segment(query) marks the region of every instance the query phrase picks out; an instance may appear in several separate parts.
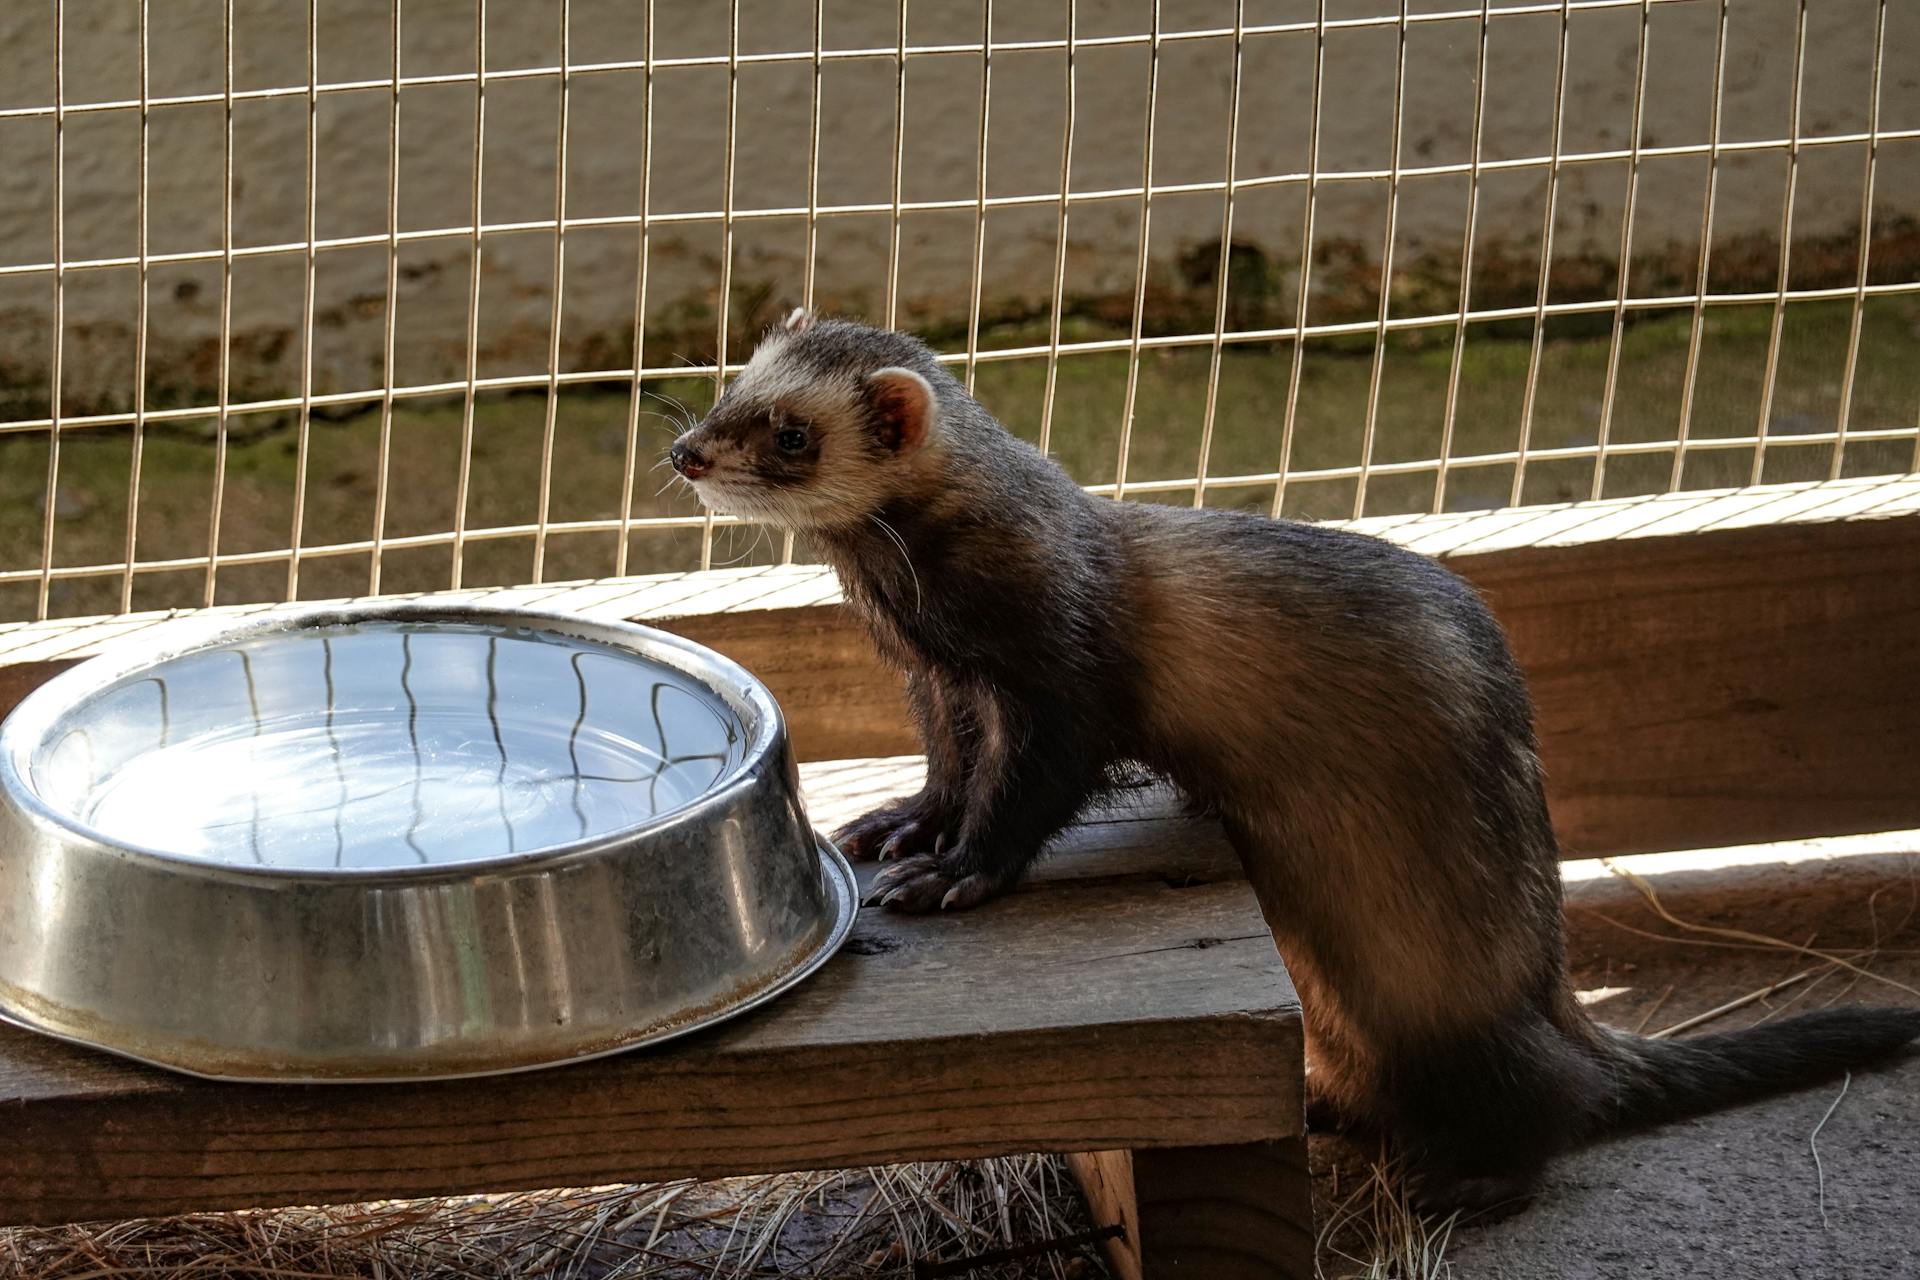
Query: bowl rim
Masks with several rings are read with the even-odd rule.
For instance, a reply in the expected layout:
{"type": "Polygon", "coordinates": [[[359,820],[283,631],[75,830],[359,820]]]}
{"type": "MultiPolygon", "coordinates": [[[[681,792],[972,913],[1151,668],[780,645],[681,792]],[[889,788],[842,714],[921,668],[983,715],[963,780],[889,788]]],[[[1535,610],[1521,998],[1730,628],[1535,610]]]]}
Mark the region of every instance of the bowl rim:
{"type": "Polygon", "coordinates": [[[768,764],[784,757],[787,732],[783,714],[765,686],[740,664],[692,641],[640,623],[533,608],[481,604],[401,601],[278,609],[241,620],[179,621],[184,630],[157,652],[144,652],[126,638],[33,689],[0,723],[0,810],[9,809],[69,847],[163,866],[167,871],[221,881],[289,886],[462,881],[523,872],[629,848],[662,829],[735,807],[759,776],[771,774],[777,786],[791,790],[792,780],[768,764]],[[494,857],[376,868],[297,867],[219,862],[111,836],[48,802],[30,782],[30,753],[60,716],[130,676],[193,654],[278,635],[382,622],[422,622],[519,627],[613,647],[665,665],[696,682],[736,717],[746,734],[740,759],[716,785],[684,804],[638,823],[588,837],[494,857]]]}

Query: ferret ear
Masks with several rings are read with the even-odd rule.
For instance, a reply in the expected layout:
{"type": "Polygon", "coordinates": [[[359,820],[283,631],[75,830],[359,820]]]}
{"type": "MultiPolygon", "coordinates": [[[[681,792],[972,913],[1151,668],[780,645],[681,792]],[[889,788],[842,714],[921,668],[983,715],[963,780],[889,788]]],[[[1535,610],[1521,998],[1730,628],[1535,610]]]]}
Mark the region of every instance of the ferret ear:
{"type": "Polygon", "coordinates": [[[888,367],[871,374],[866,380],[867,396],[879,420],[881,442],[894,453],[904,456],[917,450],[927,439],[935,425],[937,407],[933,392],[926,379],[912,370],[900,367],[888,367]]]}
{"type": "Polygon", "coordinates": [[[813,327],[817,322],[817,316],[805,307],[799,307],[791,311],[782,324],[782,329],[790,333],[802,333],[813,327]]]}

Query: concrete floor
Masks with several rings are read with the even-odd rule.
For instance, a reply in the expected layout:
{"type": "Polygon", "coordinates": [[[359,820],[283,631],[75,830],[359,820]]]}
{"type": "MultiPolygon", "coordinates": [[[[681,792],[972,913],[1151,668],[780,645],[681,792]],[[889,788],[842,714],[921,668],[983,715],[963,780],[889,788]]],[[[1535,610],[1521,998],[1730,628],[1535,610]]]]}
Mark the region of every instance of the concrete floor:
{"type": "MultiPolygon", "coordinates": [[[[1460,1280],[1610,1280],[1614,1277],[1830,1280],[1920,1277],[1920,1054],[1879,1070],[1854,1075],[1842,1098],[1840,1081],[1746,1107],[1595,1145],[1556,1163],[1543,1193],[1528,1209],[1503,1221],[1457,1229],[1446,1256],[1460,1280]],[[1809,1138],[1816,1128],[1825,1181],[1825,1222],[1809,1138]]],[[[1920,989],[1920,832],[1725,854],[1714,868],[1680,857],[1635,860],[1669,913],[1692,924],[1748,930],[1835,952],[1879,946],[1859,963],[1877,974],[1920,989]]],[[[1637,888],[1594,865],[1569,866],[1570,959],[1595,1015],[1615,1025],[1651,1032],[1820,963],[1789,951],[1714,945],[1731,939],[1677,928],[1660,919],[1637,888]],[[1634,929],[1692,940],[1655,942],[1634,929]]],[[[1715,1030],[1832,1003],[1920,1003],[1920,996],[1835,968],[1708,1024],[1715,1030]]]]}
{"type": "Polygon", "coordinates": [[[1920,1274],[1920,1063],[1854,1078],[1818,1138],[1825,1174],[1825,1224],[1821,1218],[1816,1174],[1807,1139],[1839,1091],[1837,1087],[1817,1089],[1589,1148],[1557,1164],[1546,1192],[1525,1212],[1504,1222],[1459,1231],[1446,1255],[1459,1276],[1503,1280],[1609,1280],[1613,1277],[1711,1278],[1768,1277],[1911,1280],[1920,1274]]]}

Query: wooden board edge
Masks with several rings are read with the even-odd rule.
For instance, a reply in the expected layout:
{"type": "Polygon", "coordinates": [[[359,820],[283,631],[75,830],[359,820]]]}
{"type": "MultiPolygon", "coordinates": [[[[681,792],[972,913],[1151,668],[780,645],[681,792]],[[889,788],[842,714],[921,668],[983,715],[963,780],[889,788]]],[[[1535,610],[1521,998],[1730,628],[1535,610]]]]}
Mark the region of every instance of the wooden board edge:
{"type": "Polygon", "coordinates": [[[1133,1179],[1133,1156],[1130,1150],[1112,1150],[1069,1153],[1063,1158],[1086,1203],[1093,1228],[1119,1225],[1122,1235],[1102,1241],[1102,1252],[1116,1280],[1143,1280],[1140,1250],[1140,1224],[1133,1179]]]}
{"type": "MultiPolygon", "coordinates": [[[[1509,630],[1534,686],[1555,818],[1570,857],[1857,833],[1920,824],[1920,789],[1894,783],[1910,778],[1920,698],[1900,655],[1920,645],[1920,479],[1899,478],[1505,511],[1377,530],[1420,546],[1412,531],[1446,528],[1428,547],[1485,593],[1509,630]],[[1628,752],[1606,752],[1607,736],[1675,692],[1689,696],[1688,726],[1654,740],[1639,769],[1628,752]],[[1685,764],[1691,742],[1714,754],[1713,768],[1696,777],[1663,777],[1659,751],[1685,764]],[[1685,647],[1654,633],[1720,590],[1718,613],[1691,620],[1685,647]],[[1567,653],[1611,636],[1621,636],[1619,653],[1588,655],[1592,671],[1574,670],[1567,653]],[[1741,575],[1743,596],[1731,597],[1716,581],[1741,575]],[[1545,545],[1526,543],[1529,521],[1545,545]],[[1872,742],[1848,749],[1864,729],[1872,742]]],[[[797,758],[810,761],[912,754],[920,748],[906,715],[899,674],[883,665],[821,570],[800,566],[728,576],[707,591],[690,579],[648,581],[636,596],[616,584],[510,589],[487,597],[624,617],[645,597],[638,619],[715,648],[759,674],[784,709],[797,758]]],[[[27,659],[0,658],[0,714],[73,658],[15,646],[27,659]]],[[[116,618],[112,634],[129,639],[145,624],[116,618]]]]}

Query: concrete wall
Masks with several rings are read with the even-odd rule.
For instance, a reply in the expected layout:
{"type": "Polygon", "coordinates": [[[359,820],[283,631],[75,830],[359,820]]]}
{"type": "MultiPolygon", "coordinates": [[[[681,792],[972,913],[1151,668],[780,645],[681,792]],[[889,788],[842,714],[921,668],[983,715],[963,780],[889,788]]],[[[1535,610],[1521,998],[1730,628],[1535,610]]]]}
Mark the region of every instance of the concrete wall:
{"type": "MultiPolygon", "coordinates": [[[[589,218],[637,211],[644,116],[638,71],[577,75],[571,91],[567,214],[589,218]]],[[[154,110],[150,127],[149,236],[155,254],[219,245],[222,108],[213,104],[154,110]]],[[[472,85],[409,87],[402,96],[399,220],[403,230],[467,223],[474,161],[472,85]]],[[[135,253],[137,115],[121,111],[68,118],[64,250],[70,260],[135,253]]],[[[903,195],[909,200],[973,198],[981,66],[975,54],[911,60],[903,195]]],[[[744,209],[804,204],[811,67],[747,65],[739,74],[734,204],[744,209]]],[[[304,238],[306,101],[242,102],[235,118],[234,233],[242,246],[304,238]]],[[[661,213],[719,207],[726,136],[726,70],[664,69],[656,76],[652,207],[661,213]]],[[[324,95],[318,105],[318,236],[385,233],[388,95],[381,89],[324,95]]],[[[889,199],[895,67],[879,59],[828,64],[824,79],[820,198],[828,204],[889,199]]],[[[1057,51],[996,54],[988,161],[993,196],[1057,189],[1064,57],[1057,51]]],[[[557,82],[494,82],[487,91],[484,216],[491,223],[553,216],[557,82]]],[[[1210,40],[1167,45],[1162,56],[1154,180],[1216,181],[1223,170],[1231,43],[1210,40]]],[[[485,241],[479,363],[482,376],[543,370],[552,284],[552,233],[513,233],[485,241]]],[[[1390,152],[1395,33],[1338,29],[1327,37],[1321,168],[1384,168],[1390,152]]],[[[322,252],[316,279],[315,386],[324,391],[379,386],[386,263],[381,246],[322,252]]],[[[1080,54],[1073,187],[1084,190],[1139,183],[1148,51],[1135,45],[1080,54]]],[[[637,235],[632,227],[568,233],[562,350],[569,369],[628,363],[637,235]]],[[[457,378],[464,363],[469,244],[455,237],[404,245],[400,256],[398,380],[457,378]]],[[[1470,144],[1477,23],[1416,25],[1409,40],[1403,156],[1410,165],[1466,161],[1470,144]]],[[[1563,149],[1573,153],[1627,146],[1640,14],[1623,9],[1578,14],[1571,28],[1563,149]]],[[[1490,51],[1483,150],[1489,159],[1543,154],[1550,145],[1557,17],[1496,19],[1490,51]]],[[[1721,130],[1729,141],[1784,135],[1795,45],[1793,0],[1732,0],[1721,130]]],[[[1248,41],[1239,170],[1243,177],[1305,169],[1312,37],[1286,34],[1248,41]]],[[[135,274],[118,268],[69,275],[67,411],[123,407],[130,401],[135,274]]],[[[234,284],[235,396],[283,392],[297,376],[303,264],[299,253],[239,262],[234,284]]],[[[1706,140],[1716,6],[1702,2],[1653,7],[1644,140],[1657,146],[1706,140]]],[[[1808,137],[1866,129],[1875,0],[1816,0],[1810,5],[1801,129],[1808,137]]],[[[655,228],[649,278],[650,360],[712,354],[720,232],[708,223],[655,228]]],[[[217,263],[152,269],[152,402],[204,396],[215,369],[220,293],[217,263]]],[[[940,328],[964,317],[972,263],[973,215],[968,212],[909,214],[903,226],[898,290],[903,323],[940,328]]],[[[1317,238],[1327,258],[1314,318],[1370,311],[1386,201],[1383,182],[1324,185],[1317,238]]],[[[0,120],[0,266],[52,259],[54,129],[48,119],[0,120]]],[[[1067,291],[1076,310],[1123,315],[1132,290],[1139,211],[1131,199],[1073,208],[1067,291]]],[[[1411,303],[1446,294],[1459,251],[1467,180],[1449,175],[1404,183],[1396,253],[1411,303]]],[[[1012,317],[1046,304],[1058,218],[1051,206],[996,212],[988,219],[984,293],[989,314],[1012,317]]],[[[136,96],[136,3],[67,4],[66,83],[69,102],[136,96]]],[[[0,417],[44,414],[51,276],[0,277],[0,417]]],[[[1794,215],[1795,236],[1824,244],[1808,271],[1849,264],[1860,218],[1861,145],[1807,150],[1794,215]]],[[[1195,194],[1155,201],[1151,276],[1170,317],[1209,292],[1221,197],[1195,194]]],[[[221,81],[221,0],[151,0],[151,93],[218,92],[221,81]]],[[[782,218],[736,225],[734,322],[743,334],[799,297],[805,222],[782,218]]],[[[820,223],[818,292],[824,304],[876,316],[886,292],[887,217],[843,214],[820,223]]],[[[1745,245],[1727,260],[1771,263],[1786,165],[1778,151],[1727,158],[1715,216],[1716,245],[1745,245]]],[[[1691,265],[1699,232],[1705,160],[1680,157],[1644,166],[1635,242],[1651,259],[1691,265]]],[[[1547,181],[1542,169],[1489,174],[1480,203],[1481,246],[1489,272],[1517,273],[1528,297],[1547,181]]],[[[1568,167],[1558,193],[1555,256],[1608,264],[1617,255],[1625,164],[1568,167]]],[[[1243,194],[1234,235],[1250,248],[1248,288],[1278,309],[1297,272],[1300,186],[1243,194]]],[[[239,88],[305,83],[305,7],[285,0],[241,0],[235,29],[239,88]]],[[[387,75],[389,10],[384,0],[327,0],[321,5],[317,69],[323,83],[387,75]]],[[[0,6],[0,109],[52,101],[52,3],[0,6]]],[[[471,72],[474,6],[465,0],[408,0],[404,15],[404,74],[471,72]]],[[[1882,90],[1882,129],[1920,129],[1920,5],[1891,4],[1882,90]]],[[[495,70],[558,61],[557,5],[496,1],[489,6],[488,63],[495,70]]],[[[591,63],[642,56],[642,4],[573,0],[571,59],[591,63]]],[[[661,57],[725,53],[725,4],[658,0],[656,50],[661,57]]],[[[813,7],[802,0],[742,0],[741,47],[745,53],[809,47],[813,7]]],[[[1875,216],[1884,225],[1920,211],[1920,143],[1883,146],[1875,216]]],[[[893,44],[894,6],[833,0],[825,11],[828,48],[893,44]]],[[[968,0],[914,0],[907,37],[914,45],[979,39],[979,5],[968,0]]],[[[1058,38],[1066,6],[1000,0],[995,39],[1058,38]]],[[[1137,0],[1082,0],[1082,36],[1145,31],[1150,6],[1137,0]]],[[[1232,23],[1226,0],[1165,0],[1166,30],[1232,23]]],[[[1312,4],[1248,2],[1249,23],[1311,18],[1312,4]]],[[[1334,18],[1392,10],[1385,0],[1339,0],[1334,18]]],[[[1611,292],[1610,274],[1591,271],[1568,287],[1611,292]]]]}

